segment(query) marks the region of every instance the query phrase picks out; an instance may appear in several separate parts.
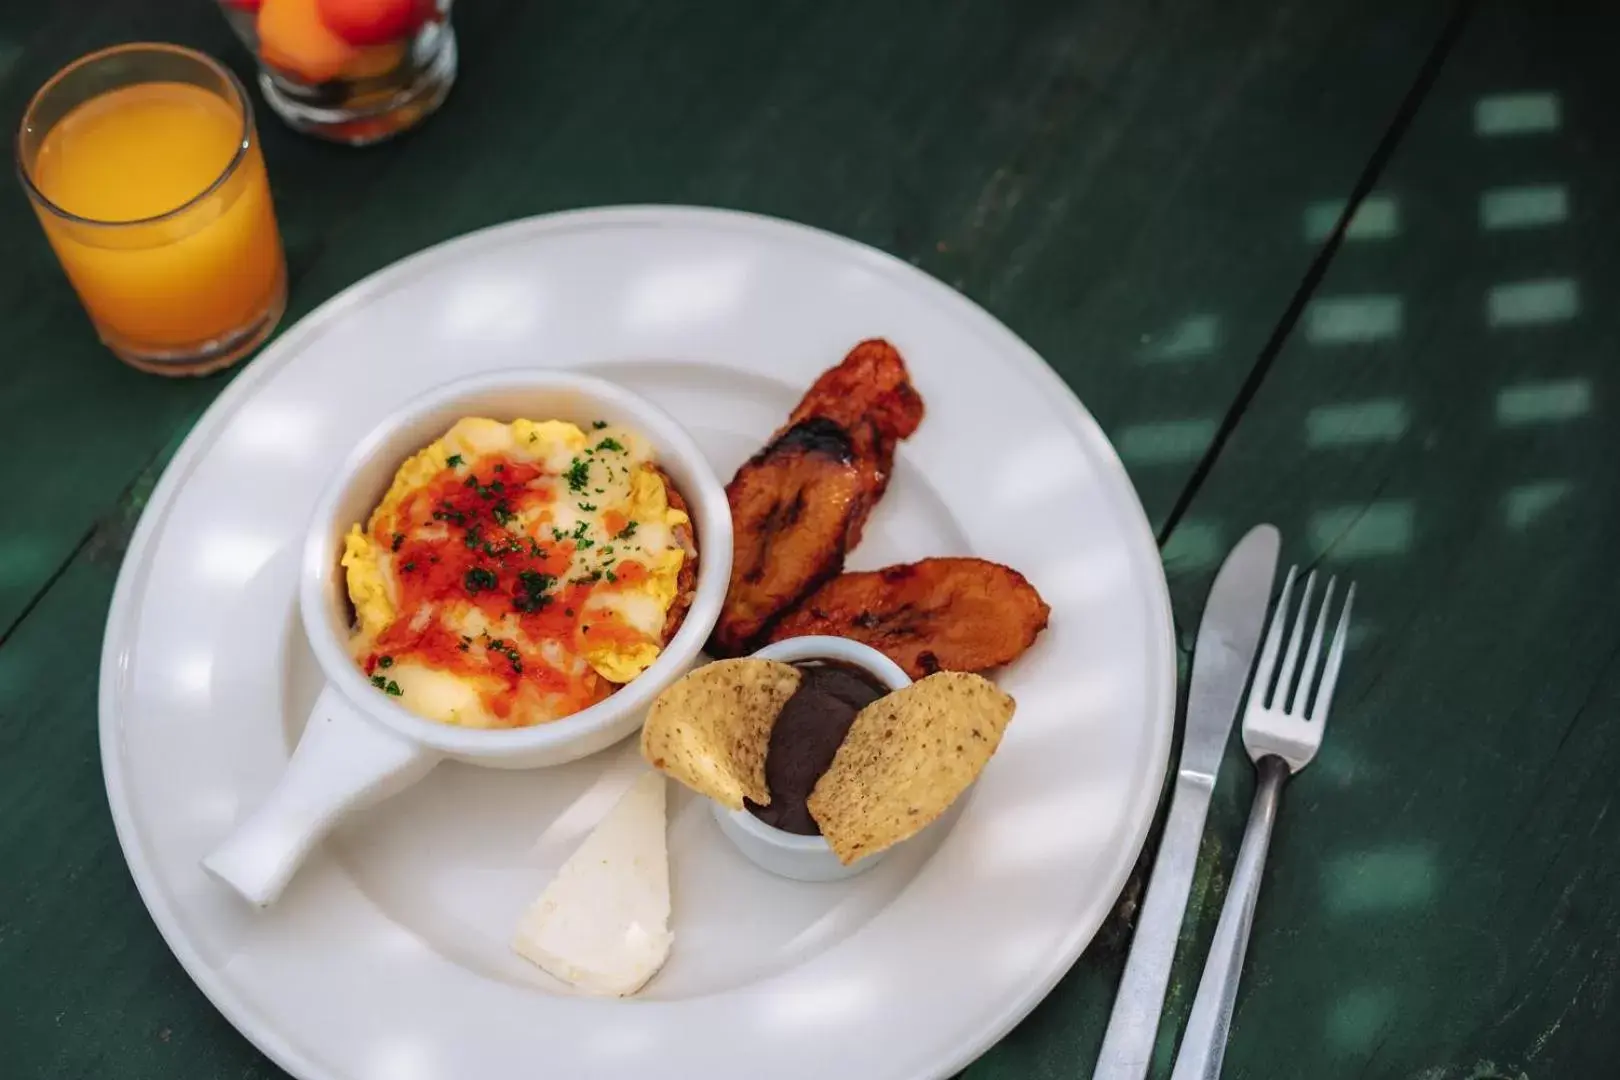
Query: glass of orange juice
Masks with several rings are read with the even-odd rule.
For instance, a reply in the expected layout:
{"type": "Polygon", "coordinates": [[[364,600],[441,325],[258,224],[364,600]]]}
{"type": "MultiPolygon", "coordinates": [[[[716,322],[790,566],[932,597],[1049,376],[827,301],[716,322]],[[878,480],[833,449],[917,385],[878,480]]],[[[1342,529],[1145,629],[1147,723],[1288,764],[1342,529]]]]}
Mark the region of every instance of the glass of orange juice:
{"type": "Polygon", "coordinates": [[[144,43],[116,46],[82,58],[53,76],[28,105],[17,140],[18,170],[48,239],[105,344],[123,360],[143,370],[166,374],[202,374],[228,366],[267,339],[286,307],[286,268],[253,115],[245,90],[229,71],[205,55],[177,46],[144,43]]]}

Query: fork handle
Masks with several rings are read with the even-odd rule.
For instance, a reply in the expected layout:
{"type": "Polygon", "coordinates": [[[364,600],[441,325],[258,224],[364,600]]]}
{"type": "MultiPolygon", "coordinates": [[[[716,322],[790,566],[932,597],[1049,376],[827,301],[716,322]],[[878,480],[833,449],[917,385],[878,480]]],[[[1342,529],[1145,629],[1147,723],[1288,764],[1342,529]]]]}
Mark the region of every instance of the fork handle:
{"type": "Polygon", "coordinates": [[[1290,774],[1289,765],[1278,756],[1266,756],[1257,763],[1259,780],[1233,873],[1170,1080],[1219,1080],[1243,964],[1261,884],[1266,857],[1283,785],[1290,774]]]}

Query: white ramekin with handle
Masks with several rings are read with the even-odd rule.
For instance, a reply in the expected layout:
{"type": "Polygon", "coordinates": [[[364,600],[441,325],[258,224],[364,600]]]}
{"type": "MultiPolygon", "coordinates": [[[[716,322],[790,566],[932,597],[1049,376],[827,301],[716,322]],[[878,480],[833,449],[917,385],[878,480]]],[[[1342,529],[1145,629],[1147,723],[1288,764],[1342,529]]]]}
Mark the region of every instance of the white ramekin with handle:
{"type": "Polygon", "coordinates": [[[458,380],[421,395],[382,421],[360,442],[323,493],[309,527],[302,559],[299,603],[304,629],[326,681],[283,776],[264,802],[203,859],[205,869],[260,908],[272,904],[308,853],[345,814],[402,791],[446,758],[505,769],[563,764],[604,749],[637,730],[653,697],[693,666],[720,613],[730,573],[733,528],[724,489],[691,437],[662,409],[618,385],[593,377],[556,371],[515,370],[458,380]],[[420,718],[372,685],[348,651],[352,617],[340,564],[344,536],[353,523],[366,521],[404,460],[444,434],[457,420],[467,417],[571,421],[587,429],[598,419],[633,430],[650,441],[655,459],[688,503],[700,560],[694,599],[681,627],[650,668],[600,703],[548,724],[505,730],[468,729],[420,718]]]}

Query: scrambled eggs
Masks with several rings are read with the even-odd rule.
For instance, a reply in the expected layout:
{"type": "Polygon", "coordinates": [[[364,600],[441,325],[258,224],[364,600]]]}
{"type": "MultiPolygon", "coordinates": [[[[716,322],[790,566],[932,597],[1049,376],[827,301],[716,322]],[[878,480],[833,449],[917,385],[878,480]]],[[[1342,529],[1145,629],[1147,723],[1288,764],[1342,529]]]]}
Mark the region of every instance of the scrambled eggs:
{"type": "Polygon", "coordinates": [[[652,464],[650,448],[636,433],[599,423],[588,432],[569,422],[466,418],[403,464],[368,522],[349,531],[342,560],[357,620],[350,651],[376,687],[426,718],[471,727],[516,727],[551,721],[592,705],[644,671],[662,652],[667,615],[677,599],[683,563],[694,556],[689,516],[672,504],[663,475],[652,464]]]}

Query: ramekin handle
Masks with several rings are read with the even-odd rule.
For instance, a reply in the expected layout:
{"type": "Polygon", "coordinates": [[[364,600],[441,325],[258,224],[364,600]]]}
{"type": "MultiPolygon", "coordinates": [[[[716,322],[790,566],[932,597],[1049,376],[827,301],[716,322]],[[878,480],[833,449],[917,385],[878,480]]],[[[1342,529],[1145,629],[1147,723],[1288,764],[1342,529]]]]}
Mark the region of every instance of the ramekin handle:
{"type": "Polygon", "coordinates": [[[260,909],[274,903],[313,847],[348,813],[391,796],[423,778],[443,756],[409,740],[363,715],[330,685],[320,695],[287,768],[265,802],[202,861],[202,867],[260,909]]]}

